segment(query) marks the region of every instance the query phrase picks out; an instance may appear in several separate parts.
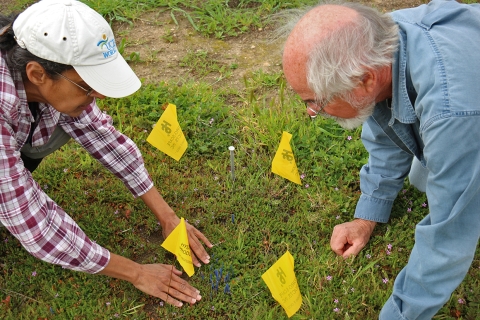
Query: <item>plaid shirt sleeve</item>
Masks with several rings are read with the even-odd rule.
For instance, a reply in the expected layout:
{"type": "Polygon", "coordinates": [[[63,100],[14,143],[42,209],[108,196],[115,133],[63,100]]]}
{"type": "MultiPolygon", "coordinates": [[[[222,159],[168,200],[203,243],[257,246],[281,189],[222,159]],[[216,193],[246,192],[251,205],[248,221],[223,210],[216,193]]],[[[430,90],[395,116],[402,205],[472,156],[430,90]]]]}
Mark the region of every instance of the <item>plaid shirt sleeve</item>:
{"type": "Polygon", "coordinates": [[[60,118],[59,123],[66,132],[70,135],[79,143],[95,158],[99,161],[110,171],[120,179],[135,197],[141,196],[153,187],[153,183],[144,165],[143,157],[134,142],[126,136],[122,134],[113,127],[113,122],[111,117],[99,109],[94,100],[91,105],[77,118],[72,118],[64,115],[60,118]]]}
{"type": "Polygon", "coordinates": [[[40,186],[34,181],[29,171],[23,166],[17,146],[14,131],[11,125],[10,116],[7,120],[3,113],[0,117],[0,220],[7,228],[21,243],[26,250],[34,256],[44,261],[62,266],[69,269],[91,273],[96,273],[102,270],[108,264],[110,257],[110,252],[89,239],[70,216],[41,190],[40,186]]]}

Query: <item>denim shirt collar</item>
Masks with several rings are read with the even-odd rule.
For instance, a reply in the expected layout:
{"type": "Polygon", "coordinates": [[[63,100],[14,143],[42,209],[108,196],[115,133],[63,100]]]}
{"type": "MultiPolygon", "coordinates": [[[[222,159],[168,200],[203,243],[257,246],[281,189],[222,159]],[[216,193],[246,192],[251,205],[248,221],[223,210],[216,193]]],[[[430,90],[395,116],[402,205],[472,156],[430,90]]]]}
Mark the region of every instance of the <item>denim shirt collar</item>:
{"type": "Polygon", "coordinates": [[[392,115],[389,123],[390,127],[397,120],[401,123],[408,124],[412,124],[418,121],[413,103],[415,103],[416,93],[411,80],[407,67],[407,57],[405,41],[406,34],[401,30],[399,32],[399,49],[395,52],[392,67],[392,100],[391,105],[392,115]]]}
{"type": "Polygon", "coordinates": [[[399,47],[393,58],[392,69],[392,100],[389,104],[387,100],[378,103],[372,116],[372,118],[382,129],[387,136],[399,147],[406,152],[416,156],[422,163],[424,162],[423,155],[423,148],[424,146],[419,133],[419,120],[416,114],[414,106],[417,94],[413,86],[407,66],[407,58],[405,40],[405,34],[401,29],[399,32],[399,47]]]}

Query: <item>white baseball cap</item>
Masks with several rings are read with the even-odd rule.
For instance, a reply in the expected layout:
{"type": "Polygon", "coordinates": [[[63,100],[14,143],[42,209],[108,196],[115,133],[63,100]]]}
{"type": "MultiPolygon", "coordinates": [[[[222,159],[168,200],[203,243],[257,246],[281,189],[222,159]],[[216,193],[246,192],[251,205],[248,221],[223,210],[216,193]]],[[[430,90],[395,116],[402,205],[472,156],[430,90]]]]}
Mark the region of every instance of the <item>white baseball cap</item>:
{"type": "Polygon", "coordinates": [[[42,0],[29,7],[17,17],[13,25],[13,29],[17,43],[34,55],[43,59],[67,65],[71,65],[88,85],[100,94],[110,97],[118,98],[128,96],[140,88],[141,82],[118,51],[112,30],[106,20],[98,13],[80,1],[72,0],[42,0]]]}

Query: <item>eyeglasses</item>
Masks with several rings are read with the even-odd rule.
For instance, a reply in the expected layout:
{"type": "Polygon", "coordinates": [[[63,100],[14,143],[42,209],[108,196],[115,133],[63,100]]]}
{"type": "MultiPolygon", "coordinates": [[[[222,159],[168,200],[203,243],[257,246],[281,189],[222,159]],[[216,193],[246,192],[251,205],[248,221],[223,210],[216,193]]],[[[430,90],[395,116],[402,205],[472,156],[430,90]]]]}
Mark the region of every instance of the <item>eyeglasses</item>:
{"type": "Polygon", "coordinates": [[[306,108],[314,113],[314,115],[309,117],[313,120],[320,114],[322,116],[328,115],[325,111],[324,113],[324,109],[330,102],[331,101],[325,99],[320,101],[314,100],[304,100],[304,101],[306,108]]]}
{"type": "Polygon", "coordinates": [[[86,96],[90,96],[94,91],[94,89],[92,88],[85,88],[82,86],[73,81],[61,74],[57,72],[55,73],[64,79],[75,85],[81,89],[86,92],[86,96]]]}

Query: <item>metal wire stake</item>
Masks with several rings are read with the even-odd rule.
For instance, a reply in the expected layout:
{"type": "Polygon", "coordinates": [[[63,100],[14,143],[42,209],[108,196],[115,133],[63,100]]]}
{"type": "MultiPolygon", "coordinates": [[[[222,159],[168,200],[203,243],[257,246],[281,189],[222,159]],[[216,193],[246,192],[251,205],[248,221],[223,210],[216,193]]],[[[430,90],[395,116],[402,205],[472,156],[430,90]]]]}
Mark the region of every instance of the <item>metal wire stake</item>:
{"type": "Polygon", "coordinates": [[[230,152],[230,161],[231,171],[232,181],[236,180],[235,179],[234,168],[234,153],[235,147],[233,146],[231,146],[228,148],[230,152]]]}

